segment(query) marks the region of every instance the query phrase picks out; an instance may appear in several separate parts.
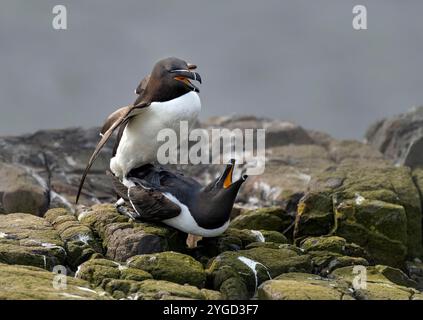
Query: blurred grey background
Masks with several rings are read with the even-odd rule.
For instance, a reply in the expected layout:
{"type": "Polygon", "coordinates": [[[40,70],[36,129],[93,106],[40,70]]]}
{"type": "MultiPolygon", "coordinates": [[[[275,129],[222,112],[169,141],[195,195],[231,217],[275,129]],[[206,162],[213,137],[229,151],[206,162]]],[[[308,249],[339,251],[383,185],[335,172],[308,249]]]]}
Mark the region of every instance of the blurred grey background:
{"type": "Polygon", "coordinates": [[[134,101],[133,90],[158,59],[169,56],[177,56],[197,64],[204,81],[200,91],[203,104],[202,118],[216,115],[251,114],[293,121],[309,129],[323,130],[339,138],[362,138],[368,125],[379,118],[402,112],[415,105],[423,104],[423,19],[423,1],[366,0],[318,0],[263,1],[249,0],[205,1],[193,0],[118,1],[94,0],[85,1],[45,0],[29,1],[0,0],[0,135],[7,135],[32,132],[38,129],[99,125],[111,110],[134,101]],[[352,28],[352,7],[358,4],[366,5],[368,10],[368,31],[357,31],[352,28]],[[52,29],[52,7],[57,4],[64,4],[68,11],[68,31],[52,29]]]}

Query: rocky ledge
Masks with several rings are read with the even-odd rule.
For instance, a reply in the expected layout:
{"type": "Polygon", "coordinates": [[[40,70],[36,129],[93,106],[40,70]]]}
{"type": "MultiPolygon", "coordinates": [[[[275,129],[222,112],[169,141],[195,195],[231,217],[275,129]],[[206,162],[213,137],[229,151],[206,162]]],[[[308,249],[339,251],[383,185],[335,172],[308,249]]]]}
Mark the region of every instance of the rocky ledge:
{"type": "MultiPolygon", "coordinates": [[[[119,214],[111,203],[115,199],[106,174],[109,148],[102,156],[91,174],[80,207],[72,206],[81,171],[97,140],[97,130],[70,129],[38,132],[32,135],[0,138],[0,299],[320,299],[339,300],[388,299],[418,300],[423,298],[422,219],[423,166],[414,155],[419,146],[422,107],[396,118],[377,122],[367,133],[368,143],[336,140],[323,133],[308,131],[291,123],[248,117],[211,119],[200,125],[206,128],[267,128],[266,171],[262,176],[251,177],[244,187],[234,208],[229,229],[219,237],[201,240],[196,248],[190,249],[186,246],[186,234],[160,224],[134,222],[119,214]]],[[[218,172],[219,166],[180,166],[181,170],[205,182],[218,172]]]]}

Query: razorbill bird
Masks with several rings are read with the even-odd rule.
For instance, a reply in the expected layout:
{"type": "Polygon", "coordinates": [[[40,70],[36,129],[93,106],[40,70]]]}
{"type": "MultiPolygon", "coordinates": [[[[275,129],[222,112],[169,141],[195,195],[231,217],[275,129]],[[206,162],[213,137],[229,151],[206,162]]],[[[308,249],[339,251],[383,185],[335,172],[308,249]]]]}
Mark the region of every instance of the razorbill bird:
{"type": "Polygon", "coordinates": [[[168,128],[179,132],[180,121],[187,121],[190,127],[196,121],[201,108],[201,103],[198,95],[199,90],[190,80],[201,82],[201,77],[195,70],[196,66],[174,57],[157,61],[150,75],[143,79],[135,91],[139,95],[133,104],[119,109],[112,113],[107,119],[100,133],[101,138],[94,151],[82,176],[76,199],[77,204],[87,174],[102,148],[109,139],[114,131],[119,128],[117,138],[110,163],[110,170],[127,185],[131,185],[130,181],[125,178],[132,169],[148,163],[155,162],[158,148],[161,146],[157,140],[157,134],[161,129],[168,128]]]}
{"type": "Polygon", "coordinates": [[[124,210],[122,212],[134,220],[140,220],[150,222],[160,222],[192,235],[208,237],[215,237],[221,234],[228,228],[232,208],[241,185],[248,177],[243,174],[240,179],[234,182],[232,181],[235,161],[231,159],[231,163],[227,165],[222,175],[204,187],[194,179],[166,169],[149,164],[132,170],[128,175],[128,179],[134,184],[128,187],[121,183],[119,179],[112,174],[114,187],[117,193],[125,202],[131,211],[124,210]]]}

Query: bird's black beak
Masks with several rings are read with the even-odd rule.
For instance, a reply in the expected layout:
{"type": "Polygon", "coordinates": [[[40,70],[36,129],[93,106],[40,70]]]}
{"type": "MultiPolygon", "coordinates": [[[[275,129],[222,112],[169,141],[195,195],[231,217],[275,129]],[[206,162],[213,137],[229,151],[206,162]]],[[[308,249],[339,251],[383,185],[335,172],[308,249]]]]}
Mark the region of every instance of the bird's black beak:
{"type": "Polygon", "coordinates": [[[199,81],[197,82],[202,83],[202,80],[200,75],[196,72],[191,71],[191,70],[196,68],[196,66],[194,65],[189,65],[187,70],[181,69],[173,70],[169,71],[174,74],[174,79],[182,82],[195,92],[200,92],[199,88],[192,84],[190,80],[199,81]]]}

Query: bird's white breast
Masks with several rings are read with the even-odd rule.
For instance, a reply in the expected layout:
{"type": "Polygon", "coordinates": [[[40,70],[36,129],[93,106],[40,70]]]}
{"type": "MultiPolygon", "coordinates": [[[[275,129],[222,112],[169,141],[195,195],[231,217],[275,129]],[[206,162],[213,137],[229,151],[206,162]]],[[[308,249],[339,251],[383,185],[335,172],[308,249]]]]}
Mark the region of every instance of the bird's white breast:
{"type": "Polygon", "coordinates": [[[207,237],[215,237],[223,233],[228,228],[229,224],[229,220],[220,227],[213,229],[207,229],[200,227],[192,216],[190,211],[188,207],[171,194],[169,193],[164,193],[162,194],[182,209],[179,215],[173,218],[164,220],[162,222],[177,229],[190,234],[207,237]]]}
{"type": "Polygon", "coordinates": [[[163,102],[154,102],[148,107],[140,110],[139,114],[130,120],[123,133],[115,157],[111,158],[110,167],[111,171],[117,176],[121,178],[125,177],[130,170],[147,163],[155,162],[157,157],[157,151],[161,144],[157,140],[157,135],[159,131],[166,128],[174,130],[179,134],[180,121],[188,121],[190,128],[196,119],[201,109],[201,100],[196,92],[192,91],[184,95],[169,101],[163,102]]]}

